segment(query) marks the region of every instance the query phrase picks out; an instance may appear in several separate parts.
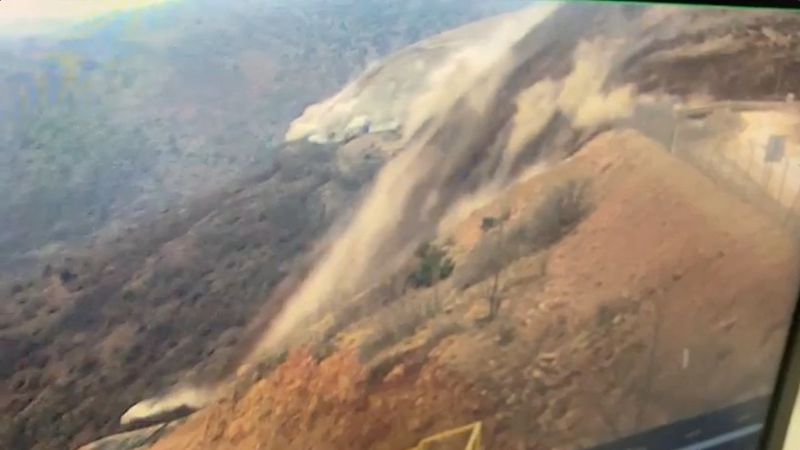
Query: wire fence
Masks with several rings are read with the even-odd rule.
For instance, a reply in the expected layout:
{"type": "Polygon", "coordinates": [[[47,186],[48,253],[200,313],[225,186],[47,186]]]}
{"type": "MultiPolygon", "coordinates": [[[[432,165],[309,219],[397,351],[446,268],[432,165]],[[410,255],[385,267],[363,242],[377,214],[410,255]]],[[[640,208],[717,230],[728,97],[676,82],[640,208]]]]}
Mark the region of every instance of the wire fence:
{"type": "MultiPolygon", "coordinates": [[[[731,139],[729,135],[707,136],[699,146],[699,140],[683,137],[698,128],[697,124],[691,125],[690,121],[703,122],[691,118],[691,111],[677,114],[670,151],[676,156],[694,166],[723,188],[772,217],[800,238],[800,160],[791,158],[793,153],[800,154],[800,149],[793,148],[783,135],[770,135],[742,142],[731,139]]],[[[714,114],[714,108],[703,108],[702,114],[714,114]]],[[[723,111],[730,112],[730,106],[719,106],[723,111]]]]}

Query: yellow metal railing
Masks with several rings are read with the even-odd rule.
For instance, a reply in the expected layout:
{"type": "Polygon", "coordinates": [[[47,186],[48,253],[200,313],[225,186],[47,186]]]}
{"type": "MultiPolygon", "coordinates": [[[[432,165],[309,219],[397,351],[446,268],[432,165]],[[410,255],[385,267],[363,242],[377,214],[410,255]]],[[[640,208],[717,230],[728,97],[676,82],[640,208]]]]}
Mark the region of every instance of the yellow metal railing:
{"type": "Polygon", "coordinates": [[[469,434],[469,439],[464,450],[483,450],[482,439],[482,423],[479,421],[472,424],[446,431],[426,438],[420,441],[418,445],[410,450],[427,450],[435,444],[452,439],[458,436],[469,434]]]}

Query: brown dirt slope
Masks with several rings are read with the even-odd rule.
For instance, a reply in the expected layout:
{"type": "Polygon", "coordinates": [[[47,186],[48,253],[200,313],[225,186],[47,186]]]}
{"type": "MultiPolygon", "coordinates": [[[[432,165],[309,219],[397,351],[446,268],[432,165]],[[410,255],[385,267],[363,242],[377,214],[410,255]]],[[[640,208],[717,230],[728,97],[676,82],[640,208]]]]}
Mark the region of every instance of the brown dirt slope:
{"type": "Polygon", "coordinates": [[[452,237],[452,252],[461,254],[454,278],[427,290],[408,293],[393,302],[419,306],[420,298],[442,303],[408,329],[396,326],[401,309],[380,307],[344,328],[338,350],[318,364],[308,356],[295,355],[236,400],[234,396],[201,412],[155,446],[155,450],[280,448],[403,449],[425,436],[478,418],[486,424],[489,449],[578,449],[767,392],[772,382],[796,295],[797,245],[781,226],[714,184],[710,179],[634,131],[612,131],[593,140],[574,157],[549,172],[520,183],[466,220],[452,237]],[[484,320],[494,276],[487,274],[466,288],[453,281],[479,257],[480,244],[496,237],[497,230],[480,232],[482,219],[510,212],[506,231],[534,220],[549,192],[575,179],[586,183],[590,213],[560,241],[509,261],[499,273],[496,293],[503,302],[495,320],[484,320]],[[367,354],[359,337],[383,326],[405,330],[367,354]],[[357,360],[349,348],[360,346],[357,360]],[[475,232],[483,236],[475,245],[475,232]]]}
{"type": "Polygon", "coordinates": [[[437,426],[446,428],[460,425],[464,421],[473,420],[483,404],[479,396],[435,364],[427,365],[416,371],[394,371],[378,386],[367,386],[367,372],[352,352],[339,353],[317,364],[312,356],[301,352],[294,355],[268,378],[256,383],[240,401],[227,400],[200,413],[164,441],[155,446],[154,450],[186,448],[248,449],[263,446],[270,448],[338,449],[346,448],[394,449],[412,447],[420,433],[437,426]],[[440,411],[452,411],[443,416],[440,411]]]}

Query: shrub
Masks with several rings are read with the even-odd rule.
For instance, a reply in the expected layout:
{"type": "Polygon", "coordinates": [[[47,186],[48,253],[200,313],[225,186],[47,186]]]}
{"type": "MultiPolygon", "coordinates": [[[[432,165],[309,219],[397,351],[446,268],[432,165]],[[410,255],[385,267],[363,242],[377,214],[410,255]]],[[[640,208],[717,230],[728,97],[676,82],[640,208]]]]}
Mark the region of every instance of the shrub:
{"type": "Polygon", "coordinates": [[[501,346],[505,346],[513,342],[516,337],[516,330],[512,323],[505,323],[500,326],[497,339],[497,343],[501,346]]]}
{"type": "Polygon", "coordinates": [[[122,299],[127,302],[130,302],[136,299],[136,294],[131,290],[125,289],[122,294],[122,299]]]}
{"type": "Polygon", "coordinates": [[[481,229],[485,232],[486,232],[494,228],[498,225],[498,219],[494,217],[483,217],[481,225],[481,229]]]}
{"type": "Polygon", "coordinates": [[[586,199],[586,183],[581,181],[571,181],[565,184],[555,187],[547,196],[540,206],[536,209],[532,218],[528,223],[511,233],[509,241],[513,243],[518,241],[528,247],[529,251],[538,251],[556,243],[572,231],[586,216],[591,209],[586,199]]]}
{"type": "Polygon", "coordinates": [[[590,212],[591,206],[586,199],[586,184],[581,181],[572,181],[555,187],[546,194],[546,197],[526,222],[504,233],[503,220],[489,217],[483,219],[482,230],[494,239],[484,239],[473,251],[467,263],[458,274],[457,284],[464,288],[479,282],[497,273],[509,264],[518,259],[545,249],[561,240],[575,228],[590,212]]]}
{"type": "Polygon", "coordinates": [[[419,260],[419,264],[417,268],[409,277],[409,283],[415,287],[430,287],[440,281],[448,278],[452,273],[455,267],[453,260],[447,254],[444,250],[437,246],[429,243],[423,243],[417,250],[416,255],[419,260]]]}
{"type": "Polygon", "coordinates": [[[425,324],[441,312],[441,307],[438,302],[422,297],[417,297],[393,304],[381,312],[374,322],[379,326],[365,341],[359,350],[362,360],[367,361],[383,350],[414,334],[425,324]]]}

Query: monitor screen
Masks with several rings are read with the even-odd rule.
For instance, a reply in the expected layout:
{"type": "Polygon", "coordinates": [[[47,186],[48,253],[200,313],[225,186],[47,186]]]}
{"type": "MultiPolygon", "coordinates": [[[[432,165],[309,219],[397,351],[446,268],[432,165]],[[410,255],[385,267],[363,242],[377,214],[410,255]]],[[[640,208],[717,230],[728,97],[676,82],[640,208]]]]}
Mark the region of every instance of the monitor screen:
{"type": "Polygon", "coordinates": [[[0,448],[17,450],[406,449],[657,450],[760,449],[773,421],[800,284],[800,77],[800,16],[789,11],[595,2],[328,0],[185,0],[111,1],[7,0],[0,2],[0,370],[0,448]]]}

